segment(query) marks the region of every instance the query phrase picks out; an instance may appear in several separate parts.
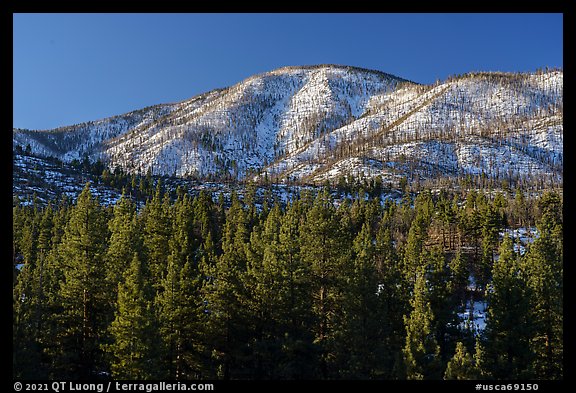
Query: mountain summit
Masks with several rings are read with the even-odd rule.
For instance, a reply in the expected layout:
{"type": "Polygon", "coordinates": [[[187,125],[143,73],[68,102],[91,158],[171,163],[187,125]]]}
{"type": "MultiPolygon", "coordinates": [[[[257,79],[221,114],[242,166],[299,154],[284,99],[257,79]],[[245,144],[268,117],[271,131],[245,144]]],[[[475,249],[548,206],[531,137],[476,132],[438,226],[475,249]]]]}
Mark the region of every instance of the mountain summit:
{"type": "Polygon", "coordinates": [[[451,176],[482,175],[512,181],[545,178],[557,182],[562,181],[563,111],[563,73],[560,69],[531,73],[498,73],[486,72],[462,75],[434,85],[422,85],[383,72],[339,65],[320,65],[283,68],[253,76],[229,88],[214,90],[175,104],[162,104],[106,119],[44,131],[13,129],[13,144],[23,146],[29,145],[35,153],[68,161],[85,157],[106,162],[112,168],[121,167],[126,171],[180,176],[254,178],[266,176],[281,181],[292,180],[316,182],[348,176],[371,178],[381,176],[384,181],[396,182],[403,177],[424,179],[451,176]]]}

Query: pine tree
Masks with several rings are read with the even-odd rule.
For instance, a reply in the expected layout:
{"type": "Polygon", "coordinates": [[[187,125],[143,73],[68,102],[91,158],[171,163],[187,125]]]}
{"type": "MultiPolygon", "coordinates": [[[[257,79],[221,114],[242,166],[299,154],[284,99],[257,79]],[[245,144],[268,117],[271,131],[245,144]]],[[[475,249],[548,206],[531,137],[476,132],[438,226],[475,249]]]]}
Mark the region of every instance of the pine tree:
{"type": "Polygon", "coordinates": [[[370,378],[377,364],[378,351],[373,351],[382,338],[380,326],[386,322],[383,318],[382,310],[379,306],[378,279],[375,261],[376,248],[372,238],[369,223],[364,223],[361,230],[356,237],[353,244],[354,257],[350,271],[347,275],[344,291],[344,316],[342,338],[338,341],[341,346],[340,352],[346,355],[345,367],[346,373],[343,377],[352,378],[370,378]]]}
{"type": "Polygon", "coordinates": [[[279,205],[275,204],[268,214],[262,225],[255,226],[250,237],[250,243],[247,249],[247,270],[245,278],[246,287],[250,294],[248,300],[249,313],[254,316],[254,348],[253,361],[254,377],[258,379],[265,378],[273,378],[282,373],[280,362],[283,360],[282,350],[286,328],[282,315],[285,305],[282,296],[286,289],[281,256],[279,250],[279,241],[282,215],[279,205]]]}
{"type": "Polygon", "coordinates": [[[482,225],[482,217],[478,205],[478,200],[482,201],[482,198],[477,198],[478,193],[475,191],[470,191],[467,196],[465,207],[460,211],[459,218],[459,228],[461,235],[461,245],[467,243],[473,247],[473,255],[471,255],[472,269],[471,273],[473,273],[479,286],[484,287],[487,283],[488,279],[486,271],[482,265],[481,255],[482,225]]]}
{"type": "Polygon", "coordinates": [[[499,257],[492,270],[492,282],[487,291],[488,309],[488,314],[486,330],[486,359],[487,367],[493,377],[500,379],[516,379],[525,377],[531,360],[528,343],[531,327],[529,316],[528,294],[526,292],[526,282],[517,256],[513,249],[512,239],[506,235],[499,249],[499,257]]]}
{"type": "Polygon", "coordinates": [[[524,194],[520,189],[516,189],[515,196],[513,208],[513,212],[515,219],[517,225],[521,227],[525,227],[529,225],[529,208],[526,201],[524,194]]]}
{"type": "Polygon", "coordinates": [[[425,263],[422,258],[425,243],[428,238],[428,230],[430,226],[433,209],[434,209],[430,192],[423,192],[417,196],[414,205],[415,215],[410,225],[404,251],[403,264],[402,270],[410,284],[414,284],[417,273],[425,263]]]}
{"type": "Polygon", "coordinates": [[[212,350],[211,368],[217,377],[224,379],[238,378],[245,375],[251,371],[244,368],[244,358],[247,344],[250,340],[250,329],[252,321],[245,308],[247,296],[244,280],[246,272],[246,248],[248,241],[247,217],[237,196],[234,192],[231,197],[231,206],[227,213],[223,232],[222,245],[223,254],[216,258],[214,266],[207,266],[208,282],[203,286],[204,298],[208,315],[206,326],[207,332],[206,342],[212,350]]]}
{"type": "Polygon", "coordinates": [[[487,203],[480,213],[482,225],[481,231],[482,241],[482,254],[477,277],[478,281],[482,283],[483,286],[488,283],[494,260],[494,251],[498,244],[499,234],[501,227],[501,218],[497,210],[489,203],[487,203]]]}
{"type": "Polygon", "coordinates": [[[52,241],[53,249],[55,249],[58,244],[60,244],[65,231],[65,227],[69,219],[71,208],[71,202],[69,201],[63,196],[54,213],[53,218],[52,237],[52,241]]]}
{"type": "Polygon", "coordinates": [[[460,332],[458,328],[459,320],[457,313],[459,302],[455,295],[451,290],[451,274],[450,269],[440,245],[436,245],[429,250],[425,250],[423,254],[424,258],[427,262],[426,269],[426,274],[429,290],[428,297],[431,309],[434,316],[433,329],[436,335],[436,340],[439,345],[440,351],[444,362],[448,361],[447,354],[451,352],[456,340],[459,338],[460,332]]]}
{"type": "Polygon", "coordinates": [[[380,345],[375,347],[380,365],[375,372],[376,376],[386,379],[391,379],[402,377],[403,361],[402,351],[405,343],[404,339],[405,331],[403,320],[403,316],[410,311],[409,296],[409,285],[401,269],[401,261],[394,246],[390,228],[390,218],[385,214],[381,221],[376,237],[376,250],[375,261],[378,278],[378,313],[380,317],[381,338],[380,345]]]}
{"type": "Polygon", "coordinates": [[[113,216],[108,225],[110,233],[109,247],[106,251],[105,257],[106,269],[106,285],[114,296],[114,302],[118,297],[117,293],[118,285],[122,280],[123,274],[127,269],[135,253],[140,253],[142,249],[141,242],[141,232],[136,217],[136,212],[134,204],[123,193],[121,197],[114,206],[113,216]]]}
{"type": "Polygon", "coordinates": [[[449,380],[468,380],[475,379],[476,375],[474,363],[473,359],[463,343],[459,341],[456,345],[456,351],[454,355],[448,363],[444,376],[444,379],[449,380]]]}
{"type": "Polygon", "coordinates": [[[477,335],[475,342],[475,351],[473,357],[474,370],[473,373],[473,379],[482,380],[491,378],[491,374],[489,368],[489,364],[487,364],[486,353],[482,339],[477,335]]]}
{"type": "Polygon", "coordinates": [[[100,205],[91,195],[89,182],[87,183],[71,213],[59,250],[60,263],[64,272],[64,280],[61,285],[60,295],[63,309],[60,317],[61,329],[58,339],[61,350],[59,356],[59,365],[64,376],[88,378],[104,368],[100,344],[113,317],[113,307],[109,300],[110,294],[102,284],[106,278],[105,266],[103,262],[108,238],[107,219],[100,205]]]}
{"type": "Polygon", "coordinates": [[[160,330],[165,346],[166,358],[168,363],[169,377],[175,379],[182,379],[199,378],[203,371],[203,350],[201,325],[203,325],[204,307],[200,294],[202,279],[198,264],[195,258],[197,241],[194,237],[193,228],[192,204],[187,195],[181,194],[174,206],[172,237],[170,241],[171,253],[168,258],[168,262],[166,274],[162,280],[156,301],[158,308],[160,324],[160,330]]]}
{"type": "Polygon", "coordinates": [[[174,251],[169,257],[168,262],[167,272],[161,283],[161,289],[158,294],[156,300],[161,335],[164,346],[164,355],[166,362],[167,376],[172,379],[198,378],[202,370],[196,359],[199,357],[198,348],[198,337],[199,313],[203,311],[198,308],[199,297],[196,286],[198,277],[193,274],[190,262],[181,260],[174,251]]]}
{"type": "Polygon", "coordinates": [[[156,190],[152,199],[148,201],[144,207],[142,214],[143,224],[143,252],[150,271],[153,288],[158,289],[161,280],[164,277],[167,265],[167,260],[170,253],[169,242],[172,228],[170,203],[168,194],[162,194],[161,189],[161,183],[158,182],[156,190]]]}
{"type": "Polygon", "coordinates": [[[35,337],[37,347],[41,350],[40,363],[29,369],[42,374],[44,378],[58,378],[61,370],[59,362],[62,354],[58,338],[62,330],[61,317],[62,313],[61,284],[64,280],[64,270],[60,256],[60,243],[68,221],[69,209],[67,202],[62,201],[55,211],[49,205],[43,214],[39,236],[38,259],[31,282],[35,284],[36,296],[30,298],[35,300],[37,307],[35,312],[37,316],[36,323],[27,326],[35,326],[38,333],[35,337]]]}
{"type": "Polygon", "coordinates": [[[54,212],[51,204],[49,203],[43,211],[39,224],[38,233],[38,240],[37,247],[38,259],[43,260],[45,259],[47,255],[53,247],[52,236],[52,232],[54,225],[53,223],[54,219],[54,212]]]}
{"type": "Polygon", "coordinates": [[[453,227],[456,217],[456,213],[451,202],[448,198],[445,191],[443,189],[440,193],[439,198],[436,204],[436,208],[440,221],[441,225],[442,239],[442,245],[444,249],[448,248],[452,248],[452,233],[453,227]]]}
{"type": "Polygon", "coordinates": [[[45,377],[41,364],[41,348],[38,341],[39,341],[41,319],[41,287],[37,280],[39,268],[35,261],[28,261],[21,269],[18,275],[16,284],[13,289],[13,374],[14,378],[40,378],[45,377]]]}
{"type": "Polygon", "coordinates": [[[217,212],[216,214],[214,203],[210,195],[203,189],[192,202],[193,207],[194,229],[196,238],[200,239],[200,242],[204,242],[209,235],[212,239],[212,242],[218,235],[218,231],[217,212]]]}
{"type": "Polygon", "coordinates": [[[280,357],[281,343],[277,336],[278,318],[276,314],[278,303],[277,294],[281,290],[282,280],[277,274],[277,254],[275,250],[279,241],[279,235],[281,212],[278,205],[273,206],[262,225],[256,225],[250,236],[250,242],[247,248],[247,270],[244,282],[249,295],[247,299],[248,313],[254,317],[253,367],[255,379],[272,378],[276,372],[275,368],[280,357]]]}
{"type": "Polygon", "coordinates": [[[29,263],[33,265],[35,264],[37,258],[38,238],[38,230],[39,222],[37,208],[31,209],[29,208],[24,210],[24,221],[21,230],[19,242],[18,246],[19,252],[23,256],[22,262],[25,264],[29,263]]]}
{"type": "Polygon", "coordinates": [[[20,377],[47,377],[46,363],[43,359],[44,344],[47,338],[46,322],[50,317],[49,299],[51,275],[48,256],[52,248],[53,209],[50,203],[41,211],[36,208],[29,210],[28,224],[23,233],[29,236],[24,236],[20,245],[24,253],[24,265],[19,273],[17,282],[13,290],[14,297],[13,312],[13,341],[15,348],[13,352],[14,366],[14,375],[20,377]],[[33,235],[37,237],[27,237],[33,235]]]}
{"type": "Polygon", "coordinates": [[[529,319],[533,326],[530,341],[530,347],[535,358],[531,367],[532,377],[540,379],[563,379],[563,240],[562,207],[558,194],[548,193],[542,196],[539,202],[542,215],[537,225],[540,235],[530,246],[525,259],[525,267],[528,287],[530,291],[530,310],[529,319]]]}
{"type": "Polygon", "coordinates": [[[111,368],[112,376],[117,379],[153,379],[163,377],[159,372],[160,368],[158,363],[159,353],[158,345],[160,340],[158,333],[155,315],[151,299],[152,292],[143,272],[144,268],[136,252],[134,252],[133,257],[128,269],[124,271],[123,280],[118,285],[118,295],[116,316],[109,329],[113,342],[102,347],[112,355],[111,368]]]}
{"type": "Polygon", "coordinates": [[[340,279],[343,268],[343,262],[350,250],[343,241],[339,222],[334,208],[332,199],[327,189],[323,191],[319,192],[300,229],[301,241],[301,257],[304,263],[309,264],[313,286],[313,301],[312,308],[318,323],[314,329],[315,341],[322,352],[320,363],[320,371],[323,378],[334,378],[334,371],[331,363],[334,358],[336,316],[341,305],[340,279]]]}
{"type": "MultiPolygon", "coordinates": [[[[273,312],[273,317],[276,322],[275,335],[278,341],[276,345],[281,346],[281,353],[276,361],[276,377],[286,379],[309,379],[317,377],[317,348],[313,342],[314,338],[313,334],[314,318],[312,310],[312,289],[310,265],[302,261],[300,249],[300,223],[304,216],[304,208],[299,200],[287,206],[285,214],[281,217],[277,243],[270,243],[266,245],[264,253],[264,263],[268,266],[271,274],[270,279],[275,285],[272,295],[274,305],[273,312]]],[[[275,219],[271,217],[269,226],[273,225],[275,219]]]]}
{"type": "Polygon", "coordinates": [[[406,343],[403,351],[406,370],[406,378],[412,380],[441,379],[441,373],[440,349],[437,343],[433,325],[434,317],[429,302],[424,271],[417,274],[411,301],[412,310],[409,316],[404,316],[404,322],[406,330],[406,343]]]}

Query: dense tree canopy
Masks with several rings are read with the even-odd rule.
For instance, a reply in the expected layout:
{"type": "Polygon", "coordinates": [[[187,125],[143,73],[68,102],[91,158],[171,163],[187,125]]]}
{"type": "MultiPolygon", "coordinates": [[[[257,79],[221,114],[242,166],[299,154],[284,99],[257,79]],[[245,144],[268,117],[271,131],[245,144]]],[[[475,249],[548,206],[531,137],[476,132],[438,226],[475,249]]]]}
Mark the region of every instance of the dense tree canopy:
{"type": "Polygon", "coordinates": [[[13,204],[13,374],[15,378],[88,378],[102,375],[125,379],[511,379],[563,379],[563,228],[561,195],[549,192],[537,197],[522,194],[475,191],[456,193],[423,191],[414,199],[408,192],[400,202],[382,201],[361,192],[349,200],[328,190],[303,191],[284,204],[268,193],[261,204],[254,190],[215,198],[205,192],[193,197],[182,188],[173,195],[164,193],[161,186],[140,206],[125,194],[112,206],[103,205],[91,194],[89,183],[74,204],[65,201],[47,205],[13,204]],[[464,317],[479,303],[487,305],[485,329],[464,317]],[[518,238],[518,232],[531,229],[533,239],[518,238]]]}

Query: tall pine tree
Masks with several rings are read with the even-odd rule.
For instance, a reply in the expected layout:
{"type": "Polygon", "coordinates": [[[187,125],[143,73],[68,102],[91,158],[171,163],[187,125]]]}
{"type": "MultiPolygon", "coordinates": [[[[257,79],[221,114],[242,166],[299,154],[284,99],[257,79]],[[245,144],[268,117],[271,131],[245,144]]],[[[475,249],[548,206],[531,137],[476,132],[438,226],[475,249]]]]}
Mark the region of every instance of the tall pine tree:
{"type": "Polygon", "coordinates": [[[528,368],[531,360],[528,346],[531,327],[529,316],[529,295],[526,288],[525,276],[517,254],[514,252],[512,239],[506,235],[499,249],[499,258],[494,264],[492,271],[492,282],[487,291],[488,309],[487,324],[485,334],[486,367],[494,378],[501,379],[516,379],[528,377],[528,368]]]}
{"type": "Polygon", "coordinates": [[[159,361],[160,354],[159,347],[160,338],[152,301],[152,291],[144,273],[144,268],[138,255],[135,251],[129,268],[124,271],[123,280],[118,285],[117,309],[114,321],[110,325],[109,329],[113,342],[102,347],[110,353],[112,358],[110,368],[114,379],[155,379],[165,377],[161,372],[159,361]]]}
{"type": "Polygon", "coordinates": [[[245,283],[245,277],[247,266],[246,248],[249,240],[247,216],[237,195],[233,193],[231,197],[231,206],[226,215],[226,220],[223,232],[222,246],[223,254],[216,258],[214,266],[207,266],[206,273],[209,281],[203,286],[204,299],[208,316],[206,326],[207,333],[206,340],[207,344],[212,350],[210,367],[214,373],[211,377],[226,379],[248,377],[253,370],[247,368],[246,356],[248,356],[247,348],[251,338],[251,327],[253,322],[247,312],[246,304],[247,294],[245,283]]]}
{"type": "Polygon", "coordinates": [[[156,301],[158,308],[160,324],[160,330],[165,346],[165,353],[169,371],[168,376],[173,379],[191,379],[200,378],[203,373],[203,356],[204,356],[202,331],[204,312],[204,306],[200,293],[202,278],[198,262],[195,257],[197,244],[194,234],[193,227],[192,203],[186,194],[182,194],[174,205],[172,235],[169,242],[171,251],[168,260],[166,275],[161,281],[160,288],[156,301]]]}
{"type": "Polygon", "coordinates": [[[405,316],[404,320],[406,331],[406,343],[403,351],[406,371],[406,378],[410,380],[416,380],[441,379],[441,371],[440,348],[437,343],[433,324],[434,318],[429,302],[429,295],[424,272],[420,271],[416,276],[411,302],[412,310],[409,316],[405,316]]]}
{"type": "Polygon", "coordinates": [[[166,272],[168,256],[170,253],[169,241],[172,228],[170,203],[168,194],[162,194],[162,189],[161,184],[159,181],[153,198],[146,203],[142,212],[143,228],[144,237],[143,240],[143,249],[145,258],[149,267],[153,288],[158,289],[161,281],[166,272]]]}
{"type": "Polygon", "coordinates": [[[525,259],[525,267],[527,279],[527,285],[530,290],[530,311],[529,318],[533,326],[530,341],[530,345],[534,358],[532,365],[532,377],[540,379],[563,379],[563,237],[562,206],[559,196],[554,193],[546,193],[541,198],[539,202],[542,215],[537,225],[539,236],[530,246],[525,259]]]}
{"type": "Polygon", "coordinates": [[[110,292],[102,284],[106,279],[104,259],[108,240],[107,217],[96,199],[92,197],[89,183],[87,183],[70,215],[59,250],[60,263],[64,272],[64,280],[61,285],[60,296],[63,310],[60,319],[60,333],[57,339],[60,346],[59,363],[63,376],[87,378],[92,377],[105,369],[100,343],[107,336],[107,328],[113,317],[114,310],[109,300],[110,292]]]}
{"type": "Polygon", "coordinates": [[[115,304],[117,297],[118,284],[122,281],[124,272],[127,270],[135,253],[141,253],[142,250],[139,223],[136,218],[136,212],[135,207],[131,200],[123,194],[114,206],[112,219],[108,223],[110,234],[109,246],[107,250],[104,258],[106,265],[106,279],[105,283],[109,291],[114,295],[112,300],[115,304]]]}
{"type": "Polygon", "coordinates": [[[319,347],[321,352],[320,363],[320,371],[322,378],[334,378],[337,374],[333,364],[336,340],[335,334],[336,319],[341,307],[341,284],[340,280],[344,261],[350,249],[345,249],[339,221],[336,214],[332,198],[327,188],[319,192],[300,229],[301,255],[303,262],[309,265],[313,285],[312,308],[317,322],[313,330],[315,335],[315,342],[319,347]]]}
{"type": "Polygon", "coordinates": [[[350,269],[346,272],[344,294],[344,317],[341,337],[338,341],[341,346],[339,353],[346,355],[344,378],[371,378],[375,369],[377,368],[379,351],[375,351],[383,337],[381,328],[386,322],[380,306],[380,296],[385,296],[383,292],[378,293],[379,285],[375,261],[376,248],[372,237],[369,223],[365,222],[353,243],[354,255],[350,269]]]}

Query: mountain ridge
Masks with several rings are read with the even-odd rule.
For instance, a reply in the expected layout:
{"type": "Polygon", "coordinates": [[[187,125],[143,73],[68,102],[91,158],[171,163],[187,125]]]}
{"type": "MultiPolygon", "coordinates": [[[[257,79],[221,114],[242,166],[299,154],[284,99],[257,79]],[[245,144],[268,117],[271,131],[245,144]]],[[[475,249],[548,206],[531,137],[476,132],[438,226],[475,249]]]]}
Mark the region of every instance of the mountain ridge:
{"type": "Polygon", "coordinates": [[[549,176],[556,182],[562,181],[563,107],[563,70],[548,70],[529,73],[473,72],[430,85],[419,84],[384,72],[351,66],[324,64],[304,66],[288,66],[249,77],[227,88],[215,89],[176,103],[155,105],[104,119],[43,131],[13,129],[13,145],[30,145],[34,152],[68,161],[86,156],[92,160],[100,159],[112,167],[120,167],[129,172],[163,174],[181,176],[250,179],[274,178],[281,182],[294,180],[314,183],[350,175],[371,178],[377,176],[394,183],[403,177],[432,178],[485,174],[517,181],[526,177],[549,176]]]}

